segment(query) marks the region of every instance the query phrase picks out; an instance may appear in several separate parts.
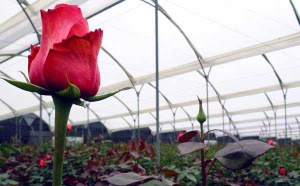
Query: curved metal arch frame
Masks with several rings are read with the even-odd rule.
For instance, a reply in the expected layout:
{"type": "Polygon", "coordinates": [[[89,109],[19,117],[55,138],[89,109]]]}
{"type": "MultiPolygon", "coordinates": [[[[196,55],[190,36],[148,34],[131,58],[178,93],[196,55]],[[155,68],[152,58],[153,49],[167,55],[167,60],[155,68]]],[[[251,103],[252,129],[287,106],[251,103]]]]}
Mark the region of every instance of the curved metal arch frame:
{"type": "MultiPolygon", "coordinates": [[[[226,114],[228,118],[230,123],[232,124],[234,128],[237,132],[238,134],[238,130],[232,119],[232,118],[229,114],[228,110],[225,107],[226,99],[223,104],[222,102],[222,98],[220,94],[215,87],[211,82],[210,80],[207,80],[208,85],[209,84],[216,94],[218,99],[218,103],[219,102],[221,106],[223,111],[225,111],[226,114]]],[[[198,69],[197,71],[202,77],[206,79],[205,75],[203,75],[198,69]]],[[[223,125],[223,129],[224,131],[224,127],[223,125]]]]}
{"type": "MultiPolygon", "coordinates": [[[[128,78],[132,86],[133,87],[137,97],[137,114],[136,118],[135,118],[133,118],[134,124],[134,129],[137,127],[135,126],[136,122],[136,119],[138,120],[138,133],[137,138],[140,139],[140,116],[139,118],[140,112],[139,106],[140,108],[140,94],[144,85],[144,84],[141,86],[139,90],[138,91],[135,85],[135,81],[133,77],[119,61],[107,50],[103,47],[101,47],[106,54],[110,57],[111,57],[112,60],[117,63],[117,65],[121,68],[128,78]]],[[[136,131],[134,130],[133,137],[135,140],[136,136],[136,131]]],[[[132,115],[132,110],[130,114],[132,115]]]]}
{"type": "MultiPolygon", "coordinates": [[[[293,6],[292,2],[292,0],[290,0],[290,1],[293,6]]],[[[298,15],[296,13],[297,19],[298,17],[298,15]]],[[[296,11],[295,8],[294,11],[296,11]]],[[[19,1],[18,0],[18,2],[19,2],[19,1]]],[[[161,10],[161,7],[160,8],[161,10]]],[[[293,8],[294,8],[295,7],[293,7],[293,8]]],[[[299,20],[300,19],[298,19],[298,20],[299,20]]]]}
{"type": "MultiPolygon", "coordinates": [[[[134,129],[136,128],[135,125],[137,117],[134,117],[133,111],[119,98],[115,95],[113,97],[117,99],[127,110],[130,115],[131,116],[134,123],[134,129]]],[[[132,125],[130,125],[130,124],[124,117],[120,117],[129,125],[131,131],[132,131],[132,138],[135,139],[136,139],[135,129],[133,132],[132,129],[132,125]]]]}
{"type": "MultiPolygon", "coordinates": [[[[103,128],[105,127],[108,132],[108,129],[105,125],[104,123],[106,123],[101,121],[101,117],[92,109],[90,108],[92,107],[88,107],[89,111],[91,111],[96,117],[99,122],[102,123],[102,128],[101,126],[102,131],[102,135],[104,135],[104,134],[103,128]]],[[[91,105],[91,102],[90,103],[91,105]]]]}
{"type": "Polygon", "coordinates": [[[272,101],[268,95],[267,93],[264,93],[268,100],[272,108],[272,109],[274,116],[274,120],[275,124],[274,122],[275,128],[275,136],[277,139],[277,109],[274,105],[272,101]]]}
{"type": "MultiPolygon", "coordinates": [[[[203,66],[204,60],[203,58],[191,41],[185,33],[177,23],[172,18],[164,8],[157,3],[156,4],[157,6],[159,11],[176,27],[188,43],[192,49],[196,56],[199,64],[200,65],[203,72],[202,76],[205,78],[206,82],[206,86],[207,112],[207,121],[208,131],[209,129],[209,124],[210,126],[209,119],[209,100],[208,93],[209,75],[212,68],[209,69],[208,73],[206,73],[203,66]]],[[[155,7],[155,6],[148,2],[144,0],[140,0],[143,2],[153,7],[155,7]]],[[[228,112],[226,109],[226,113],[229,118],[230,121],[233,122],[231,118],[228,114],[228,112]]],[[[220,105],[221,104],[223,109],[225,108],[223,104],[220,101],[220,105]]],[[[233,125],[237,132],[238,134],[238,131],[235,125],[233,123],[233,125]]],[[[151,1],[154,2],[154,0],[151,1]]]]}
{"type": "MultiPolygon", "coordinates": [[[[159,90],[159,92],[161,95],[166,101],[169,107],[172,112],[173,116],[173,125],[171,124],[174,130],[174,135],[176,130],[175,126],[176,118],[175,119],[176,115],[177,112],[178,108],[178,107],[175,108],[175,112],[173,109],[174,109],[173,106],[172,102],[159,90]]],[[[192,121],[191,117],[186,110],[182,107],[180,107],[184,112],[187,116],[191,123],[192,127],[194,126],[194,122],[192,121]]],[[[156,89],[156,87],[150,83],[148,83],[152,88],[156,89]]],[[[174,139],[175,141],[175,136],[174,139]]]]}
{"type": "MultiPolygon", "coordinates": [[[[287,104],[286,102],[288,89],[286,88],[285,90],[284,85],[284,84],[280,76],[271,62],[266,55],[267,54],[262,54],[263,57],[270,66],[272,69],[278,81],[282,91],[284,101],[284,105],[285,119],[285,142],[287,145],[287,124],[288,126],[287,121],[287,109],[286,104],[287,104]]],[[[270,101],[270,98],[269,99],[270,101]]]]}

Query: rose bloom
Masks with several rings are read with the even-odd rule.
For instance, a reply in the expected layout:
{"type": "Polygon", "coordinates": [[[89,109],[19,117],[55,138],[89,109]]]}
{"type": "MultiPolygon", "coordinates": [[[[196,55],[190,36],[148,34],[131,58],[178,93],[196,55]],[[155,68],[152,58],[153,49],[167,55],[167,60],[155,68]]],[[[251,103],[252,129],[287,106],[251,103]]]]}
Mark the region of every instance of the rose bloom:
{"type": "Polygon", "coordinates": [[[45,167],[46,165],[45,160],[43,159],[39,159],[39,166],[41,167],[45,167]]]}
{"type": "Polygon", "coordinates": [[[177,137],[178,142],[180,138],[184,133],[182,131],[180,131],[177,136],[177,137]]]}
{"type": "Polygon", "coordinates": [[[49,154],[46,154],[45,157],[47,160],[50,160],[51,158],[49,154]]]}
{"type": "Polygon", "coordinates": [[[67,124],[67,131],[72,131],[72,125],[71,124],[67,124]]]}
{"type": "Polygon", "coordinates": [[[53,10],[45,11],[41,10],[42,25],[41,46],[31,46],[31,53],[28,57],[28,68],[29,78],[31,83],[54,92],[57,92],[68,88],[68,80],[79,88],[82,98],[87,98],[95,95],[98,91],[100,84],[100,74],[98,66],[97,59],[102,40],[103,30],[98,29],[90,33],[87,20],[83,16],[79,7],[75,5],[58,4],[53,10]]]}
{"type": "Polygon", "coordinates": [[[286,176],[287,174],[286,169],[284,167],[280,167],[278,171],[279,174],[283,176],[286,176]]]}
{"type": "Polygon", "coordinates": [[[273,146],[274,144],[273,140],[269,139],[267,143],[268,143],[268,144],[273,146]]]}

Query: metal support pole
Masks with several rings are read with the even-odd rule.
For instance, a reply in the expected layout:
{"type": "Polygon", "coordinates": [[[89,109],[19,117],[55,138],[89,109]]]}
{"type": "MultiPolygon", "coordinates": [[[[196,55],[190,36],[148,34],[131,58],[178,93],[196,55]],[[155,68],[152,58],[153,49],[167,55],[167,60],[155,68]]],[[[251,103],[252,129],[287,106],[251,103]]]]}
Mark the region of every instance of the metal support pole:
{"type": "Polygon", "coordinates": [[[42,147],[43,143],[43,138],[42,134],[43,130],[42,115],[42,95],[40,95],[40,111],[39,126],[39,146],[42,147]]]}
{"type": "Polygon", "coordinates": [[[88,140],[90,140],[91,136],[91,134],[89,128],[89,107],[90,103],[88,103],[86,104],[87,110],[87,128],[88,136],[88,140]]]}
{"type": "Polygon", "coordinates": [[[15,137],[16,143],[18,140],[18,127],[17,116],[15,116],[15,137]]]}
{"type": "Polygon", "coordinates": [[[173,137],[174,141],[174,142],[177,140],[176,136],[177,138],[176,133],[176,125],[175,127],[176,123],[176,113],[178,108],[177,107],[173,113],[173,111],[172,109],[173,114],[173,123],[174,127],[173,125],[174,133],[173,132],[174,136],[173,134],[174,139],[173,137]]]}
{"type": "Polygon", "coordinates": [[[287,90],[283,93],[284,97],[284,103],[285,117],[285,143],[287,146],[287,111],[286,102],[287,90]]]}
{"type": "Polygon", "coordinates": [[[297,118],[296,116],[295,118],[298,126],[299,132],[299,140],[300,138],[300,124],[298,119],[297,118]]]}
{"type": "Polygon", "coordinates": [[[274,113],[275,125],[275,136],[277,142],[277,109],[274,113]]]}
{"type": "Polygon", "coordinates": [[[160,149],[159,130],[159,92],[159,59],[158,36],[158,0],[155,0],[155,40],[156,66],[156,135],[156,163],[158,170],[159,173],[160,171],[160,149]]]}
{"type": "Polygon", "coordinates": [[[136,90],[137,100],[137,113],[138,127],[138,139],[140,139],[140,120],[139,116],[140,112],[140,107],[139,109],[140,105],[140,98],[139,100],[140,96],[140,92],[137,92],[136,90]]]}
{"type": "MultiPolygon", "coordinates": [[[[219,101],[222,107],[222,118],[223,122],[222,120],[223,128],[224,131],[225,129],[225,105],[226,101],[225,99],[223,104],[221,101],[221,98],[220,101],[219,101]]],[[[224,139],[225,134],[223,132],[223,141],[224,139]]]]}
{"type": "MultiPolygon", "coordinates": [[[[209,75],[205,76],[206,84],[206,92],[207,106],[207,115],[206,119],[207,117],[206,123],[207,121],[207,130],[209,131],[210,130],[209,127],[209,123],[210,125],[209,120],[209,97],[208,93],[209,95],[208,90],[208,76],[209,75]]],[[[208,135],[207,139],[208,141],[208,145],[210,140],[210,135],[208,135]]]]}
{"type": "Polygon", "coordinates": [[[173,113],[173,120],[174,128],[173,126],[174,130],[173,135],[174,133],[173,137],[175,138],[173,138],[175,143],[176,139],[176,128],[175,124],[176,120],[175,122],[176,113],[177,112],[173,113]]]}
{"type": "Polygon", "coordinates": [[[19,125],[19,136],[20,142],[19,144],[21,147],[22,143],[22,121],[23,117],[22,115],[19,119],[19,123],[18,121],[19,125]]]}
{"type": "Polygon", "coordinates": [[[85,142],[85,137],[84,132],[85,128],[83,123],[82,128],[82,138],[84,144],[85,142]]]}

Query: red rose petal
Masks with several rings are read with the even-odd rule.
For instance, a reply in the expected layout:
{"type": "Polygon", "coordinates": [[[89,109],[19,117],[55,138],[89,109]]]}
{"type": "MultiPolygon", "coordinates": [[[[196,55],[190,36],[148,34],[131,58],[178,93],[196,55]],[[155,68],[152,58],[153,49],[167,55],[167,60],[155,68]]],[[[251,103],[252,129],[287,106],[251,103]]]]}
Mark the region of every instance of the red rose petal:
{"type": "Polygon", "coordinates": [[[66,77],[67,76],[71,83],[75,84],[79,88],[81,92],[81,97],[85,98],[93,96],[97,93],[100,85],[100,74],[97,61],[97,58],[99,51],[101,45],[103,32],[99,29],[84,36],[83,37],[73,36],[66,40],[54,45],[54,49],[51,49],[46,59],[43,71],[47,88],[51,90],[58,91],[68,88],[66,77]]]}
{"type": "Polygon", "coordinates": [[[74,35],[82,37],[83,36],[87,34],[88,32],[89,34],[89,28],[87,20],[84,18],[82,18],[79,22],[73,25],[69,33],[68,34],[67,38],[68,38],[74,35]]]}
{"type": "Polygon", "coordinates": [[[64,39],[66,39],[71,29],[76,23],[81,22],[82,18],[83,18],[81,10],[75,5],[68,5],[63,4],[55,6],[55,9],[46,11],[41,10],[42,24],[42,29],[41,46],[39,51],[34,59],[30,62],[29,75],[30,81],[34,84],[42,87],[47,88],[45,82],[43,72],[43,67],[49,51],[53,46],[53,44],[61,42],[64,39]]]}
{"type": "Polygon", "coordinates": [[[30,67],[32,62],[35,58],[38,52],[39,52],[40,46],[35,46],[31,45],[31,49],[30,47],[31,51],[31,53],[28,57],[28,71],[30,71],[30,67]]]}

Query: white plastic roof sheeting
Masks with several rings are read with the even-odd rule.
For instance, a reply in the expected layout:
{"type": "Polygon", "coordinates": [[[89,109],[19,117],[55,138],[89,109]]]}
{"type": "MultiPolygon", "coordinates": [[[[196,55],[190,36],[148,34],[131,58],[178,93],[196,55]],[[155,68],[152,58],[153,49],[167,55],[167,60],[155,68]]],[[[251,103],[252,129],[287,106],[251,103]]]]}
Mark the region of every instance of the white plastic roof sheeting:
{"type": "MultiPolygon", "coordinates": [[[[223,129],[223,120],[225,129],[243,136],[252,135],[275,136],[275,122],[274,113],[267,95],[274,106],[277,118],[277,137],[284,137],[285,123],[284,101],[282,91],[277,78],[271,66],[261,54],[265,54],[276,70],[283,82],[283,87],[287,90],[287,107],[288,137],[295,139],[300,138],[300,125],[296,120],[300,115],[300,64],[300,37],[299,26],[295,14],[289,1],[275,0],[249,0],[245,1],[231,0],[192,0],[188,1],[172,0],[158,0],[159,3],[184,32],[204,59],[203,65],[207,74],[211,68],[209,80],[218,92],[228,113],[224,113],[218,100],[216,92],[210,86],[208,91],[209,101],[210,129],[216,128],[223,129]],[[236,126],[237,132],[233,127],[232,122],[236,126]],[[227,114],[231,117],[232,121],[228,119],[227,114]]],[[[155,89],[147,83],[155,84],[155,35],[154,8],[141,0],[127,0],[123,1],[111,0],[55,0],[49,1],[37,0],[33,1],[27,0],[29,5],[26,9],[37,29],[41,32],[41,22],[38,10],[52,8],[59,3],[78,4],[88,19],[91,31],[99,27],[104,30],[103,46],[109,54],[101,49],[99,57],[99,64],[101,75],[101,84],[98,94],[102,94],[132,85],[128,76],[110,55],[114,57],[131,76],[136,90],[141,90],[140,97],[140,127],[149,127],[155,135],[155,89]]],[[[160,90],[167,100],[160,94],[160,123],[162,132],[172,131],[175,118],[175,130],[189,130],[200,127],[195,118],[198,112],[198,104],[196,95],[203,99],[205,109],[207,100],[206,95],[205,80],[197,71],[203,72],[193,50],[183,36],[170,20],[160,13],[159,18],[159,48],[160,90]]],[[[1,0],[0,5],[0,73],[2,77],[8,76],[18,80],[24,80],[19,70],[27,73],[27,57],[29,53],[26,49],[32,44],[37,44],[37,37],[17,2],[13,0],[1,0]],[[8,57],[8,54],[17,56],[8,57]]],[[[84,124],[97,121],[102,121],[110,132],[138,127],[137,112],[137,96],[135,90],[131,89],[120,93],[109,99],[89,105],[89,115],[87,108],[73,106],[70,116],[70,122],[74,125],[84,124]]],[[[17,89],[0,79],[0,120],[28,113],[39,115],[39,101],[33,94],[17,89]]],[[[53,129],[54,123],[53,105],[51,97],[43,96],[44,107],[42,117],[53,129]]],[[[300,1],[294,1],[295,7],[300,9],[300,1]]],[[[153,4],[151,0],[147,3],[153,4]]]]}

